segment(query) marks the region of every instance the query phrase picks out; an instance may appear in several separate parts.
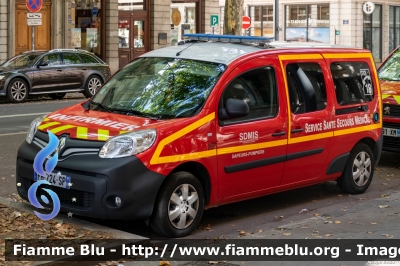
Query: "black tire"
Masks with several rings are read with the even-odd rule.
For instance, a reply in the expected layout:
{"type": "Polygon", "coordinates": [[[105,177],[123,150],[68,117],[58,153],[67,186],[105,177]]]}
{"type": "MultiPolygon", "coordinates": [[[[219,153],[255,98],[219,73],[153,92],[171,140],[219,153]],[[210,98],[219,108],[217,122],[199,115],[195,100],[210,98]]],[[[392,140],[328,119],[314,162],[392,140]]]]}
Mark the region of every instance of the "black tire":
{"type": "Polygon", "coordinates": [[[365,144],[361,143],[355,146],[351,152],[341,177],[336,181],[339,187],[343,192],[351,194],[360,194],[365,192],[369,186],[372,180],[374,172],[374,157],[372,152],[369,146],[365,144]]]}
{"type": "Polygon", "coordinates": [[[19,78],[15,78],[9,83],[7,91],[7,99],[9,102],[16,103],[24,102],[27,99],[29,91],[29,88],[27,84],[23,79],[19,78]]]}
{"type": "Polygon", "coordinates": [[[52,93],[54,94],[49,94],[48,96],[53,99],[61,99],[67,94],[65,93],[52,93]]]}
{"type": "Polygon", "coordinates": [[[100,77],[96,75],[93,75],[88,78],[86,83],[84,92],[83,93],[86,98],[91,98],[97,91],[101,86],[103,83],[102,79],[100,77]]]}
{"type": "Polygon", "coordinates": [[[202,185],[196,177],[187,172],[179,172],[172,174],[163,185],[158,194],[155,204],[152,216],[150,218],[150,227],[158,234],[167,237],[181,237],[186,236],[193,232],[197,227],[202,217],[204,206],[204,195],[202,185]],[[188,192],[186,196],[184,191],[185,187],[188,192]],[[174,203],[179,200],[179,205],[174,203]],[[197,193],[197,200],[194,193],[197,193]]]}

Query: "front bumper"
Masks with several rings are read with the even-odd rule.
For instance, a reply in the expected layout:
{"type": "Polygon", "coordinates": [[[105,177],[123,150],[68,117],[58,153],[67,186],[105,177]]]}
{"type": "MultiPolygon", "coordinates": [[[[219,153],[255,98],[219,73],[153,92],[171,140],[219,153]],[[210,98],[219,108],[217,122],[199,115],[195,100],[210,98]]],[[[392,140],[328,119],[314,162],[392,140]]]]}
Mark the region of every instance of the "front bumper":
{"type": "MultiPolygon", "coordinates": [[[[154,203],[159,189],[165,177],[146,168],[142,162],[135,156],[115,159],[101,159],[94,150],[99,149],[105,143],[101,142],[69,139],[66,134],[67,139],[64,147],[59,154],[59,160],[53,172],[70,176],[72,185],[70,189],[53,186],[45,186],[56,192],[60,200],[62,212],[71,212],[76,215],[98,218],[119,219],[147,219],[152,213],[154,203]],[[115,196],[121,197],[122,204],[118,207],[115,203],[115,196]]],[[[38,141],[45,144],[48,142],[48,135],[42,132],[37,132],[34,141],[30,144],[24,142],[18,150],[17,163],[17,173],[16,182],[22,184],[16,187],[20,196],[27,200],[27,191],[34,181],[33,161],[36,155],[41,149],[40,145],[37,145],[38,141]]],[[[46,205],[38,199],[44,207],[46,205]]]]}
{"type": "MultiPolygon", "coordinates": [[[[400,152],[400,137],[387,136],[383,136],[383,150],[386,151],[396,152],[400,152]]],[[[383,116],[383,127],[386,128],[390,128],[400,130],[400,118],[388,117],[383,116]]]]}

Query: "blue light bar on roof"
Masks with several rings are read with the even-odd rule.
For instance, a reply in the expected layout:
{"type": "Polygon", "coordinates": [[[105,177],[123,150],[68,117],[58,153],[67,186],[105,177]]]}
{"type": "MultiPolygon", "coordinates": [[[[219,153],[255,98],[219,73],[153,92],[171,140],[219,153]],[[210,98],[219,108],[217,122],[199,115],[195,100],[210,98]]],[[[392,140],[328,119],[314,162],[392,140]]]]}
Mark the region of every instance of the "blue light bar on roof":
{"type": "Polygon", "coordinates": [[[210,41],[231,42],[269,42],[273,41],[273,38],[268,37],[250,36],[228,35],[205,34],[183,34],[182,36],[188,38],[186,39],[195,40],[210,41]]]}

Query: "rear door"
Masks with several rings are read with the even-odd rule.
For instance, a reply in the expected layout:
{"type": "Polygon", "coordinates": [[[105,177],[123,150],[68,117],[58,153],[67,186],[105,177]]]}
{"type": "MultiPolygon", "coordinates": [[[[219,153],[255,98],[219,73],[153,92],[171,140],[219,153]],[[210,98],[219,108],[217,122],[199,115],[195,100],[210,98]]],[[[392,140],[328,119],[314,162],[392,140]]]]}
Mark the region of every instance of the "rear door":
{"type": "Polygon", "coordinates": [[[86,72],[85,72],[88,68],[87,66],[82,64],[82,62],[80,58],[77,54],[71,53],[63,53],[63,59],[65,67],[65,89],[67,90],[74,89],[78,89],[82,87],[85,79],[85,76],[86,72]]]}
{"type": "Polygon", "coordinates": [[[217,128],[218,188],[218,193],[226,201],[230,201],[264,193],[266,189],[270,189],[280,184],[286,154],[287,134],[287,110],[284,106],[285,99],[283,90],[278,90],[278,81],[281,74],[280,69],[274,66],[280,66],[277,58],[265,58],[261,57],[246,62],[235,69],[229,76],[225,84],[219,100],[219,113],[224,109],[227,99],[233,98],[245,101],[249,107],[249,114],[243,117],[222,120],[219,114],[219,124],[217,128]]]}
{"type": "Polygon", "coordinates": [[[326,65],[320,54],[301,54],[299,55],[280,55],[279,57],[284,68],[287,87],[289,120],[289,129],[287,153],[287,159],[282,179],[282,185],[295,184],[318,178],[325,173],[327,159],[332,143],[334,128],[334,95],[332,95],[333,88],[327,88],[330,84],[327,78],[329,75],[326,65]]]}

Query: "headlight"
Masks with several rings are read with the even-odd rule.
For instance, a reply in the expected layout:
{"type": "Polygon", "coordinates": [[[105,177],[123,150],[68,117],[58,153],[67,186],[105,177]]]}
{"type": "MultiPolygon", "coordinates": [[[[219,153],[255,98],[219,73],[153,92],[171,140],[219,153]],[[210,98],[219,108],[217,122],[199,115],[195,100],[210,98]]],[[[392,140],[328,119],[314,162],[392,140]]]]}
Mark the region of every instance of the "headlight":
{"type": "Polygon", "coordinates": [[[137,154],[150,148],[154,144],[156,137],[156,131],[153,129],[149,129],[147,130],[143,130],[116,136],[110,139],[104,144],[99,153],[99,157],[104,158],[118,158],[125,157],[137,154]]]}
{"type": "Polygon", "coordinates": [[[44,119],[47,115],[43,115],[43,116],[37,118],[33,120],[27,133],[26,142],[29,144],[31,144],[32,141],[36,132],[38,127],[40,124],[44,119]]]}

